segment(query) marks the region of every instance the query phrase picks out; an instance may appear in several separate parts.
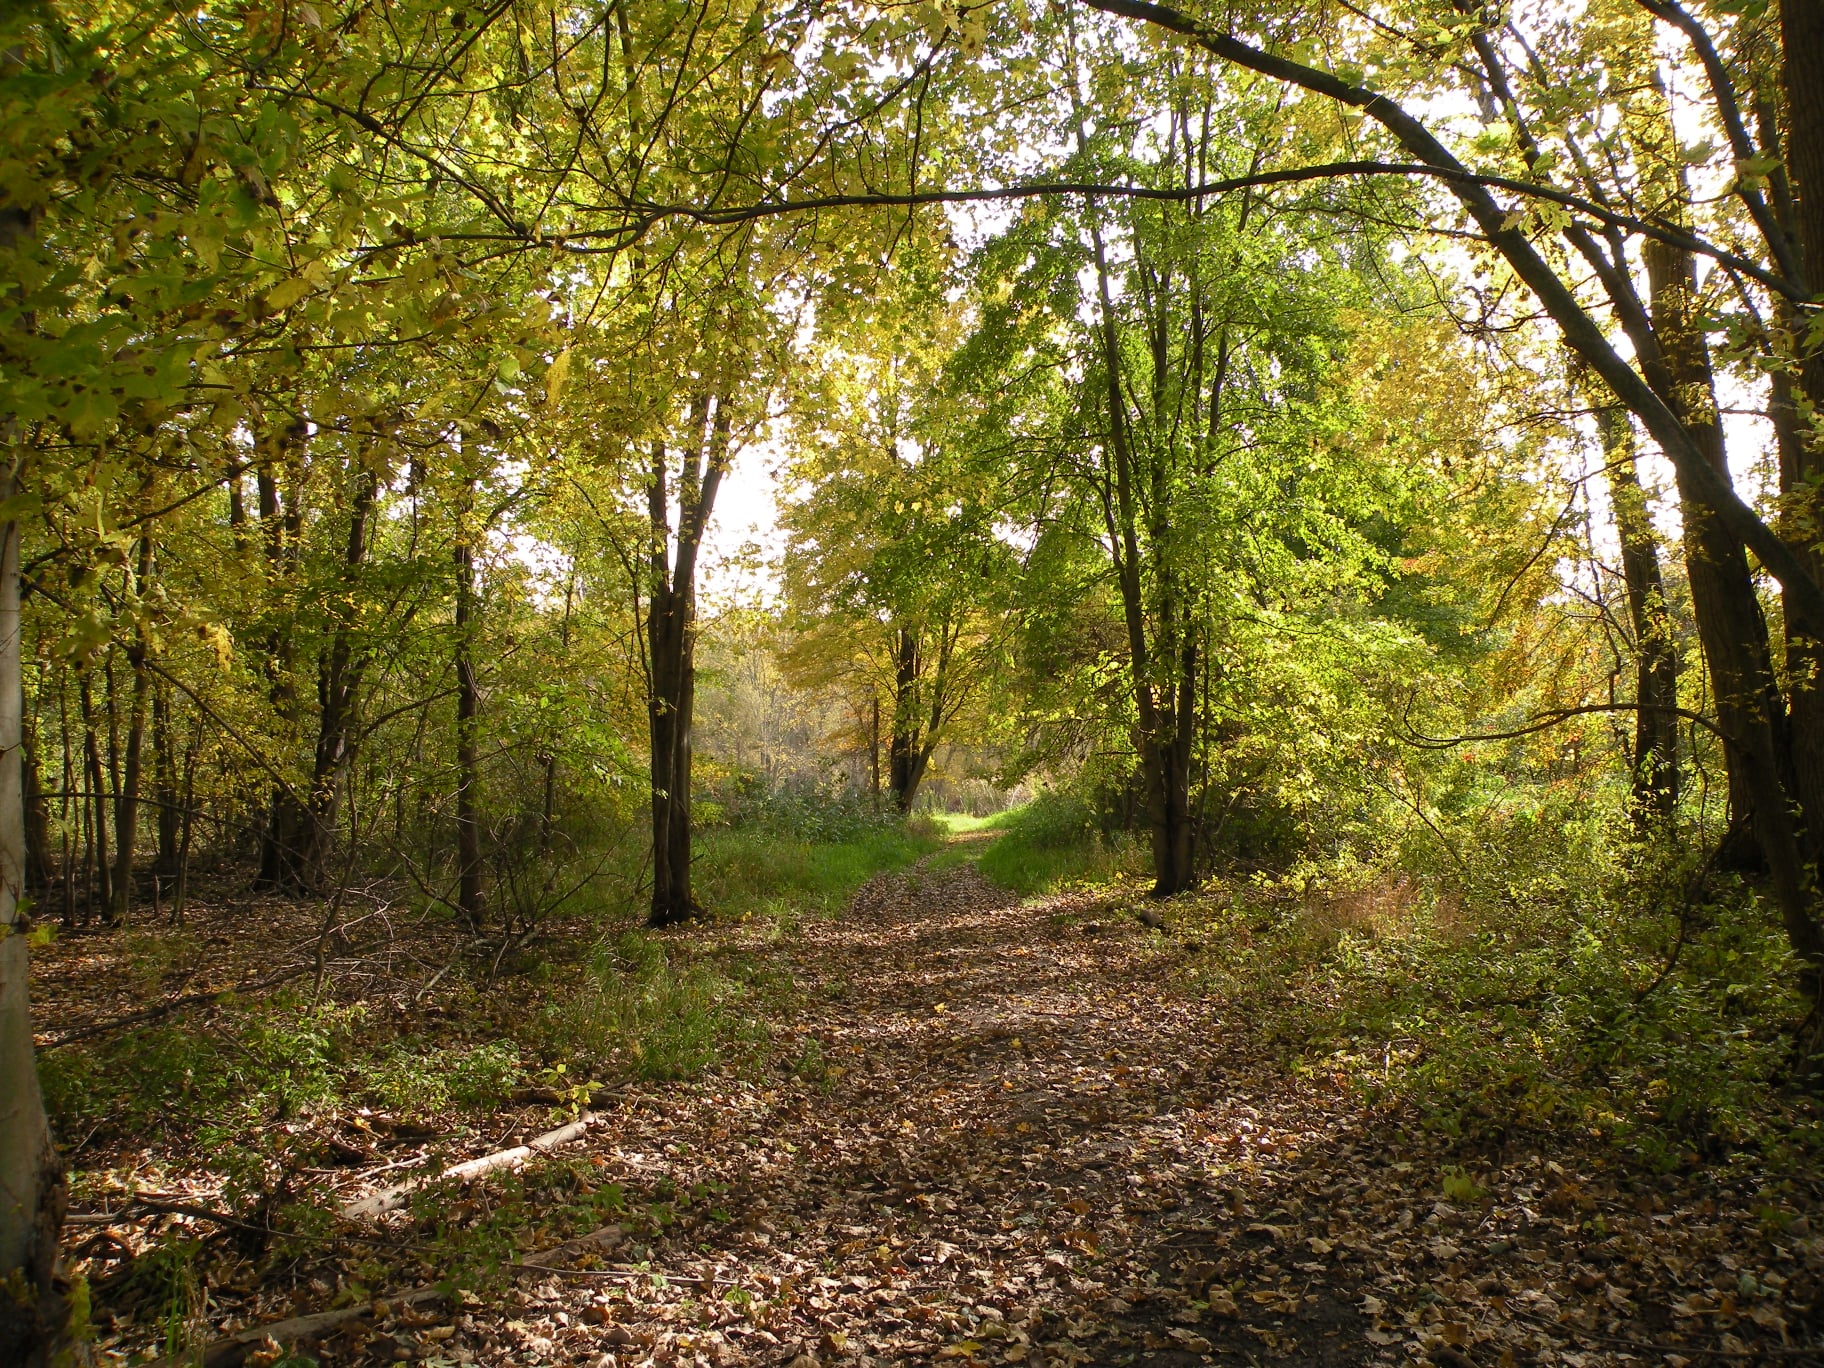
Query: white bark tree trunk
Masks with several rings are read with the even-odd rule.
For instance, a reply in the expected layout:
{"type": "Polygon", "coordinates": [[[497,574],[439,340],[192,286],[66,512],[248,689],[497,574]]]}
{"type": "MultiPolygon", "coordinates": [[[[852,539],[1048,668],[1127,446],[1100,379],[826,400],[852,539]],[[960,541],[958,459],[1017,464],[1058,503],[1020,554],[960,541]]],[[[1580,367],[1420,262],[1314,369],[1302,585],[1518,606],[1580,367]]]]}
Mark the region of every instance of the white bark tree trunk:
{"type": "MultiPolygon", "coordinates": [[[[61,1328],[52,1282],[63,1208],[63,1182],[39,1088],[28,995],[28,950],[19,915],[25,865],[25,841],[20,746],[22,738],[22,677],[19,526],[12,520],[0,525],[0,1362],[30,1364],[44,1361],[61,1328]]],[[[16,475],[0,474],[0,501],[16,492],[16,475]]]]}

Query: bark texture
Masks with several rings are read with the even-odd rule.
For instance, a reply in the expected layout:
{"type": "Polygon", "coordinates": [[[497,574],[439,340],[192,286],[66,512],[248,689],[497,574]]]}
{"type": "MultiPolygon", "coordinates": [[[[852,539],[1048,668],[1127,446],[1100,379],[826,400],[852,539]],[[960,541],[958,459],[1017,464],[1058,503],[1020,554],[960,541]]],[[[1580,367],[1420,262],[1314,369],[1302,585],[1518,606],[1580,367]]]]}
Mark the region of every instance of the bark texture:
{"type": "MultiPolygon", "coordinates": [[[[16,523],[0,524],[0,1364],[45,1364],[63,1335],[66,1313],[54,1278],[66,1187],[39,1090],[29,1003],[28,947],[19,915],[26,862],[24,806],[20,744],[22,737],[22,696],[19,531],[16,523]]],[[[15,492],[11,476],[0,480],[0,499],[15,492]]]]}
{"type": "Polygon", "coordinates": [[[730,455],[730,412],[724,399],[706,396],[693,403],[692,416],[700,426],[700,440],[684,452],[676,494],[678,515],[673,530],[668,450],[662,441],[653,442],[648,487],[649,522],[647,648],[653,882],[649,921],[652,926],[673,925],[701,911],[691,892],[691,783],[695,672],[696,572],[698,553],[730,455]]]}

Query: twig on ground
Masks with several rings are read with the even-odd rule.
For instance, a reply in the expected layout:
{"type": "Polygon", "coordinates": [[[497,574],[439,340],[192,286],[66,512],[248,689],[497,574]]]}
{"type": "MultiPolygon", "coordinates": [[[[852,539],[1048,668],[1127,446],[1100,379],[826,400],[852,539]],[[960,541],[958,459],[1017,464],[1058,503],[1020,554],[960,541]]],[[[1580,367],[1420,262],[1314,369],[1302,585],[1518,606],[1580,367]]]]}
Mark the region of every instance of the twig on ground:
{"type": "Polygon", "coordinates": [[[197,1350],[187,1350],[153,1360],[145,1368],[236,1368],[267,1340],[284,1346],[317,1338],[346,1324],[377,1315],[379,1307],[412,1306],[440,1298],[443,1294],[439,1288],[426,1286],[397,1297],[379,1299],[372,1303],[292,1318],[279,1322],[249,1327],[197,1350]]]}
{"type": "Polygon", "coordinates": [[[526,1161],[583,1136],[600,1119],[594,1112],[586,1112],[575,1121],[534,1138],[526,1143],[454,1165],[436,1174],[423,1175],[343,1206],[342,1213],[347,1219],[360,1220],[373,1219],[403,1206],[412,1194],[431,1183],[451,1179],[465,1179],[503,1168],[515,1168],[526,1161]]]}
{"type": "Polygon", "coordinates": [[[660,1270],[616,1269],[573,1269],[536,1263],[520,1262],[503,1265],[518,1272],[546,1274],[567,1278],[631,1281],[650,1280],[669,1283],[690,1284],[706,1288],[738,1286],[738,1280],[668,1272],[660,1270]]]}

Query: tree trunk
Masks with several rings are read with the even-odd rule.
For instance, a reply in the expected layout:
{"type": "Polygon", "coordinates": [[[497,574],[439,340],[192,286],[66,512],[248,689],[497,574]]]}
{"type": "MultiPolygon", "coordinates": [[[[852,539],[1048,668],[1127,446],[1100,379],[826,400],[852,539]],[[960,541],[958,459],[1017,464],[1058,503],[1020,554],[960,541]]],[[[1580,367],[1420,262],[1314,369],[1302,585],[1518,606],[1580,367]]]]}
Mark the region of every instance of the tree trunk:
{"type": "Polygon", "coordinates": [[[24,727],[22,706],[21,756],[26,859],[25,886],[27,895],[42,906],[49,898],[52,879],[50,855],[50,816],[38,763],[39,748],[36,735],[36,726],[24,727]]]}
{"type": "MultiPolygon", "coordinates": [[[[1166,600],[1154,606],[1160,644],[1157,657],[1149,633],[1137,493],[1138,459],[1124,388],[1121,348],[1104,243],[1099,225],[1091,225],[1101,318],[1098,325],[1108,426],[1105,460],[1113,469],[1102,503],[1128,644],[1136,715],[1135,737],[1155,869],[1154,897],[1170,897],[1191,887],[1194,857],[1189,805],[1190,709],[1180,707],[1180,698],[1195,690],[1194,651],[1187,655],[1194,667],[1187,674],[1172,640],[1172,604],[1166,600]],[[1173,677],[1163,682],[1155,679],[1155,660],[1168,660],[1173,677]]],[[[1153,470],[1154,522],[1162,525],[1167,516],[1162,495],[1165,472],[1153,470]]],[[[1164,549],[1156,535],[1148,540],[1156,564],[1164,549]]],[[[1157,339],[1154,344],[1155,383],[1162,383],[1157,339]]]]}
{"type": "MultiPolygon", "coordinates": [[[[1788,134],[1785,162],[1793,193],[1805,286],[1812,295],[1824,287],[1824,0],[1784,0],[1780,7],[1783,66],[1788,134]]],[[[1824,408],[1824,341],[1812,330],[1798,333],[1799,387],[1814,406],[1824,408]]],[[[1822,463],[1815,433],[1805,445],[1812,470],[1822,463]]]]}
{"type": "Polygon", "coordinates": [[[174,870],[175,883],[172,898],[171,918],[174,924],[183,924],[187,905],[188,879],[195,810],[195,768],[202,737],[202,720],[199,716],[190,742],[184,754],[181,815],[174,870]]]}
{"type": "Polygon", "coordinates": [[[1634,458],[1633,432],[1625,409],[1610,405],[1597,410],[1621,552],[1622,566],[1636,657],[1636,726],[1632,756],[1634,805],[1637,816],[1670,820],[1677,809],[1679,780],[1679,737],[1677,707],[1678,662],[1674,629],[1666,603],[1658,549],[1634,458]]]}
{"type": "Polygon", "coordinates": [[[691,917],[699,910],[690,893],[690,770],[689,723],[686,678],[689,673],[684,606],[671,588],[654,591],[648,613],[648,642],[651,676],[649,710],[651,761],[653,888],[649,920],[653,926],[671,925],[691,917]]]}
{"type": "MultiPolygon", "coordinates": [[[[136,847],[150,674],[147,664],[148,643],[142,626],[127,653],[133,676],[127,735],[125,740],[120,786],[115,805],[115,849],[110,922],[123,925],[130,913],[133,894],[133,861],[136,847]]],[[[149,536],[141,536],[137,572],[138,585],[147,585],[151,573],[152,543],[149,536]]]]}
{"type": "Polygon", "coordinates": [[[1155,875],[1154,897],[1167,897],[1187,891],[1195,881],[1193,812],[1190,797],[1198,656],[1195,645],[1187,642],[1174,658],[1178,668],[1173,706],[1160,722],[1166,731],[1159,747],[1160,763],[1158,809],[1160,816],[1152,834],[1155,875]]]}
{"type": "Polygon", "coordinates": [[[90,829],[86,865],[90,877],[89,896],[85,898],[84,917],[94,915],[99,908],[112,906],[110,890],[111,869],[107,840],[109,795],[100,752],[98,730],[89,669],[84,666],[79,673],[78,696],[84,729],[84,751],[88,771],[87,784],[89,789],[85,810],[90,829]]]}
{"type": "MultiPolygon", "coordinates": [[[[543,789],[539,828],[539,853],[547,856],[552,848],[557,818],[558,780],[559,765],[557,748],[554,739],[539,758],[542,767],[543,789]]],[[[576,588],[576,567],[573,559],[567,576],[564,615],[560,627],[560,649],[562,658],[567,660],[571,643],[571,630],[576,588]]]]}
{"type": "Polygon", "coordinates": [[[175,876],[179,855],[181,817],[178,779],[177,744],[172,713],[172,690],[166,681],[155,679],[152,684],[152,733],[154,764],[154,796],[156,804],[156,834],[155,875],[163,881],[175,876]]]}
{"type": "MultiPolygon", "coordinates": [[[[30,1009],[27,938],[18,922],[26,857],[20,744],[22,737],[22,670],[20,602],[20,535],[16,522],[0,524],[0,1363],[27,1365],[45,1364],[65,1332],[66,1312],[53,1284],[66,1185],[45,1113],[37,1075],[30,1009]]],[[[0,477],[0,499],[15,493],[15,476],[0,477]]]]}
{"type": "MultiPolygon", "coordinates": [[[[282,500],[274,457],[288,468],[303,462],[302,446],[308,428],[300,419],[262,437],[270,455],[255,468],[258,508],[269,589],[280,599],[283,616],[275,620],[268,635],[265,665],[269,680],[268,695],[274,717],[291,743],[296,740],[300,717],[292,611],[287,588],[298,553],[302,522],[301,477],[294,478],[287,500],[282,500]]],[[[294,895],[313,892],[305,857],[312,843],[311,818],[307,801],[292,787],[276,783],[271,791],[267,824],[262,838],[257,887],[294,895]]]]}
{"type": "Polygon", "coordinates": [[[893,720],[888,746],[888,789],[895,808],[903,814],[910,812],[923,776],[926,754],[921,744],[923,727],[919,694],[923,661],[918,633],[908,628],[896,628],[894,643],[894,699],[893,720]]]}
{"type": "MultiPolygon", "coordinates": [[[[1741,541],[1725,528],[1715,508],[1679,465],[1678,476],[1694,612],[1711,679],[1730,772],[1732,806],[1739,803],[1765,864],[1782,922],[1801,961],[1806,991],[1816,1000],[1824,988],[1824,935],[1814,911],[1815,872],[1807,856],[1803,814],[1798,808],[1787,715],[1774,672],[1768,629],[1741,541]]],[[[1649,378],[1714,469],[1726,479],[1728,471],[1708,352],[1697,323],[1694,263],[1689,253],[1653,242],[1647,252],[1653,325],[1664,361],[1649,366],[1649,378]]]]}
{"type": "Polygon", "coordinates": [[[275,785],[271,792],[267,822],[262,834],[260,863],[255,887],[295,895],[309,891],[300,857],[308,845],[309,814],[305,805],[299,802],[292,791],[275,785]]]}
{"type": "Polygon", "coordinates": [[[60,777],[62,792],[60,800],[60,823],[63,829],[60,845],[62,892],[62,917],[66,929],[77,926],[77,917],[75,853],[82,824],[81,813],[87,809],[79,796],[84,784],[79,776],[77,750],[72,737],[69,714],[69,672],[67,668],[62,674],[57,691],[59,715],[59,748],[62,754],[60,777]]]}
{"type": "Polygon", "coordinates": [[[485,913],[478,802],[477,739],[479,712],[479,693],[473,659],[474,575],[473,553],[464,533],[455,550],[457,588],[455,609],[454,662],[457,685],[456,725],[458,912],[471,931],[480,929],[485,913]]]}
{"type": "Polygon", "coordinates": [[[148,673],[144,660],[144,644],[139,642],[128,652],[133,671],[133,682],[120,788],[115,805],[115,841],[109,921],[123,925],[130,913],[134,890],[133,869],[139,813],[144,735],[146,728],[148,673]]]}
{"type": "Polygon", "coordinates": [[[659,928],[688,919],[702,911],[690,893],[692,726],[694,704],[695,578],[697,556],[730,455],[730,411],[725,400],[710,395],[692,406],[693,415],[704,427],[696,452],[686,451],[679,486],[675,553],[670,551],[671,525],[665,442],[653,443],[648,488],[649,534],[649,608],[647,620],[651,762],[653,890],[648,924],[659,928]]]}
{"type": "MultiPolygon", "coordinates": [[[[1786,0],[1780,5],[1787,128],[1785,164],[1790,194],[1788,231],[1796,237],[1803,278],[1799,283],[1811,294],[1824,287],[1824,0],[1786,0]]],[[[1798,548],[1813,576],[1824,578],[1824,558],[1817,549],[1824,522],[1820,486],[1824,479],[1824,454],[1816,427],[1817,415],[1824,410],[1824,340],[1788,305],[1781,305],[1778,323],[1795,342],[1795,372],[1773,369],[1769,409],[1776,436],[1782,490],[1781,531],[1798,548]]],[[[1786,625],[1793,764],[1797,791],[1809,820],[1807,855],[1815,871],[1824,861],[1824,631],[1824,623],[1805,624],[1793,618],[1786,625]]],[[[1778,151],[1779,122],[1771,109],[1759,109],[1764,143],[1778,151]]]]}
{"type": "Polygon", "coordinates": [[[343,591],[334,607],[334,628],[318,659],[318,723],[305,821],[301,821],[296,866],[301,883],[307,891],[321,891],[331,884],[330,860],[343,790],[352,762],[357,711],[368,657],[365,647],[357,641],[354,605],[359,590],[358,575],[368,551],[368,526],[377,492],[377,476],[363,465],[357,472],[342,566],[343,591]]]}
{"type": "Polygon", "coordinates": [[[871,789],[874,809],[878,812],[881,803],[882,791],[880,701],[877,688],[870,688],[871,717],[870,743],[871,789]]]}

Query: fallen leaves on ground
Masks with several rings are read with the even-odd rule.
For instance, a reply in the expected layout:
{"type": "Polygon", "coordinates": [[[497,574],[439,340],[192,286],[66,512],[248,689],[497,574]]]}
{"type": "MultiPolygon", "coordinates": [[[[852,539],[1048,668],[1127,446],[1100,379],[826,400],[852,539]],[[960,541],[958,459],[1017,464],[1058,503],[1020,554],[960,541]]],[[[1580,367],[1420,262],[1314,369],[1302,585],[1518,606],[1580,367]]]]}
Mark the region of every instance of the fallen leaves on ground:
{"type": "MultiPolygon", "coordinates": [[[[1449,1368],[1818,1360],[1824,1245],[1802,1203],[1758,1191],[1750,1176],[1634,1173],[1600,1143],[1514,1139],[1498,1150],[1465,1150],[1325,1079],[1291,1072],[1244,1002],[1206,999],[1183,989],[1186,947],[1083,895],[1018,902],[964,867],[879,878],[844,914],[768,949],[751,930],[677,932],[749,939],[744,949],[784,957],[801,991],[793,1018],[769,1023],[795,1074],[642,1085],[616,1095],[604,1125],[564,1153],[553,1190],[574,1200],[578,1183],[625,1194],[628,1218],[520,1264],[512,1283],[417,1308],[380,1307],[312,1348],[325,1363],[662,1365],[937,1363],[1057,1368],[1106,1363],[1396,1364],[1424,1358],[1449,1368]]],[[[378,1290],[310,1273],[304,1258],[285,1293],[249,1289],[236,1314],[241,1324],[378,1290]]],[[[430,1283],[442,1273],[407,1229],[390,1230],[370,1272],[430,1283]]],[[[517,1250],[546,1245],[532,1185],[517,1250]]],[[[492,1211],[486,1182],[459,1199],[492,1211]]]]}

